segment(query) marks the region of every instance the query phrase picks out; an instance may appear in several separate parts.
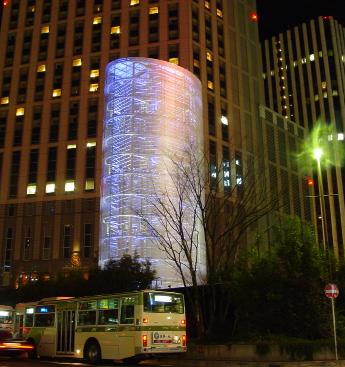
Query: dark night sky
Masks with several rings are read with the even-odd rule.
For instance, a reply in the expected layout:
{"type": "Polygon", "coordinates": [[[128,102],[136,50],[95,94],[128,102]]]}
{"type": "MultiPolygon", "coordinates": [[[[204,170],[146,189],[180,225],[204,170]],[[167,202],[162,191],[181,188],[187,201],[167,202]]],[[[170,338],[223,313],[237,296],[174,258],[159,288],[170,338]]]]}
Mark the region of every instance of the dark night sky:
{"type": "Polygon", "coordinates": [[[264,0],[257,0],[257,5],[259,20],[260,38],[264,39],[277,34],[297,24],[308,20],[320,15],[330,15],[332,16],[345,26],[345,0],[264,0]]]}

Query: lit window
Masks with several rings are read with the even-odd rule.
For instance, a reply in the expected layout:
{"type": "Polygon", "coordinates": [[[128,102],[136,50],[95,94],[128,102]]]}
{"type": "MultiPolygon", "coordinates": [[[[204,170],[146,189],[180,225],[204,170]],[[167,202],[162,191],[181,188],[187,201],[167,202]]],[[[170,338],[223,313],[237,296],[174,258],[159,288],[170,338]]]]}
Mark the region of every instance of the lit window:
{"type": "Polygon", "coordinates": [[[207,51],[206,54],[206,56],[207,60],[212,61],[213,57],[212,59],[212,54],[211,53],[207,51]]]}
{"type": "Polygon", "coordinates": [[[337,90],[333,90],[332,93],[333,96],[338,96],[338,91],[337,90]]]}
{"type": "Polygon", "coordinates": [[[95,70],[91,70],[90,73],[90,78],[95,78],[99,76],[99,69],[93,69],[95,70]]]}
{"type": "Polygon", "coordinates": [[[24,109],[22,106],[21,108],[17,108],[16,111],[16,116],[23,116],[24,114],[24,109]]]}
{"type": "Polygon", "coordinates": [[[34,14],[35,10],[35,7],[33,7],[35,6],[31,7],[30,11],[31,9],[31,13],[32,11],[34,14]]]}
{"type": "Polygon", "coordinates": [[[9,102],[9,97],[2,97],[0,100],[0,104],[3,105],[10,103],[9,102]]]}
{"type": "Polygon", "coordinates": [[[236,184],[238,185],[242,185],[242,178],[243,177],[239,176],[237,177],[236,178],[236,184]]]}
{"type": "Polygon", "coordinates": [[[315,59],[315,55],[314,54],[310,54],[309,56],[309,60],[312,61],[316,60],[315,59]]]}
{"type": "Polygon", "coordinates": [[[210,9],[210,2],[209,1],[205,1],[204,4],[205,8],[210,9]]]}
{"type": "Polygon", "coordinates": [[[179,58],[169,58],[169,61],[170,63],[178,65],[179,63],[179,58]]]}
{"type": "Polygon", "coordinates": [[[214,90],[212,89],[214,89],[213,82],[209,80],[208,79],[207,84],[208,89],[214,90]]]}
{"type": "Polygon", "coordinates": [[[272,69],[270,72],[271,77],[272,76],[274,76],[274,71],[272,69]]]}
{"type": "Polygon", "coordinates": [[[344,133],[338,133],[338,140],[339,140],[343,141],[344,139],[344,133]]]}
{"type": "Polygon", "coordinates": [[[36,184],[31,184],[27,185],[27,187],[26,194],[29,195],[34,195],[36,194],[36,190],[37,188],[36,184]]]}
{"type": "Polygon", "coordinates": [[[302,64],[305,64],[306,62],[306,58],[302,58],[301,61],[302,64]]]}
{"type": "Polygon", "coordinates": [[[296,67],[298,63],[296,62],[298,61],[293,61],[293,66],[296,67]]]}
{"type": "Polygon", "coordinates": [[[218,17],[223,18],[223,14],[222,10],[218,9],[216,9],[216,13],[218,17]]]}
{"type": "Polygon", "coordinates": [[[41,34],[49,33],[49,26],[45,26],[41,28],[41,34]]]}
{"type": "Polygon", "coordinates": [[[199,60],[194,59],[193,62],[193,66],[199,67],[200,65],[199,60]]]}
{"type": "Polygon", "coordinates": [[[323,56],[323,55],[322,51],[319,51],[318,53],[320,58],[324,57],[323,56]]]}
{"type": "Polygon", "coordinates": [[[67,144],[67,149],[76,149],[76,144],[69,144],[68,146],[67,144]]]}
{"type": "Polygon", "coordinates": [[[326,89],[327,88],[327,84],[326,81],[322,81],[321,84],[322,89],[326,89]]]}
{"type": "Polygon", "coordinates": [[[319,100],[319,95],[317,94],[315,95],[314,96],[314,100],[317,101],[319,100]]]}
{"type": "Polygon", "coordinates": [[[156,7],[150,7],[149,9],[149,13],[150,15],[154,14],[158,14],[159,12],[159,11],[158,7],[154,6],[156,7]]]}
{"type": "Polygon", "coordinates": [[[333,141],[333,135],[328,135],[328,141],[333,141]]]}
{"type": "Polygon", "coordinates": [[[224,125],[228,125],[228,118],[226,116],[222,115],[221,118],[221,123],[224,125]]]}
{"type": "Polygon", "coordinates": [[[89,89],[90,92],[96,92],[98,91],[98,87],[99,87],[98,83],[94,83],[96,84],[90,84],[89,89]]]}
{"type": "Polygon", "coordinates": [[[112,27],[111,28],[111,32],[109,33],[114,34],[120,34],[121,32],[121,27],[119,26],[114,26],[112,27]]]}
{"type": "Polygon", "coordinates": [[[85,191],[94,190],[95,188],[95,184],[94,179],[90,178],[88,178],[87,180],[86,178],[85,185],[85,191]]]}
{"type": "Polygon", "coordinates": [[[46,65],[44,64],[40,65],[38,65],[37,70],[37,72],[45,72],[46,70],[46,65]]]}
{"type": "Polygon", "coordinates": [[[86,147],[87,145],[87,149],[88,148],[96,146],[96,142],[87,142],[86,147]]]}
{"type": "Polygon", "coordinates": [[[81,58],[77,58],[79,59],[74,59],[72,65],[75,66],[81,66],[82,65],[82,61],[81,58]]]}
{"type": "Polygon", "coordinates": [[[130,6],[134,6],[139,4],[140,2],[140,0],[131,0],[130,2],[130,6]]]}
{"type": "Polygon", "coordinates": [[[96,16],[98,17],[94,17],[93,20],[93,24],[101,24],[102,22],[102,17],[100,16],[96,16]]]}
{"type": "Polygon", "coordinates": [[[65,184],[65,192],[71,192],[75,190],[75,182],[73,181],[66,181],[65,184]]]}
{"type": "Polygon", "coordinates": [[[45,191],[47,194],[54,193],[55,191],[55,183],[47,183],[46,186],[45,191]]]}
{"type": "Polygon", "coordinates": [[[60,97],[61,95],[61,89],[54,89],[52,95],[55,99],[55,97],[60,97]]]}
{"type": "Polygon", "coordinates": [[[266,73],[263,73],[262,76],[263,79],[266,79],[266,73]]]}

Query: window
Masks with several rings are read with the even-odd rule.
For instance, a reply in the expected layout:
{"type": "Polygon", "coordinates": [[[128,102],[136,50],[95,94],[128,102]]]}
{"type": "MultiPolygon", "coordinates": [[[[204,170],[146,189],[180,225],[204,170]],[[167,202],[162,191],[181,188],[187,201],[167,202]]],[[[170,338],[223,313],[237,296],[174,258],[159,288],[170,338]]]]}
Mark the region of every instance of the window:
{"type": "Polygon", "coordinates": [[[34,106],[33,113],[31,131],[31,143],[32,145],[41,143],[40,142],[40,133],[42,114],[42,106],[40,105],[36,105],[38,106],[34,106]]]}
{"type": "Polygon", "coordinates": [[[76,157],[76,149],[75,144],[74,146],[68,147],[67,146],[66,163],[66,173],[65,178],[66,176],[65,188],[65,192],[69,192],[74,191],[75,187],[75,177],[76,171],[75,173],[76,157]]]}
{"type": "Polygon", "coordinates": [[[4,145],[5,137],[6,133],[7,117],[7,111],[0,111],[0,147],[3,147],[4,145]]]}
{"type": "Polygon", "coordinates": [[[32,231],[30,226],[26,226],[25,230],[24,228],[25,234],[24,238],[23,251],[23,260],[30,260],[32,256],[32,231]]]}
{"type": "Polygon", "coordinates": [[[178,21],[179,19],[178,8],[178,4],[169,4],[168,11],[168,39],[171,40],[179,38],[179,25],[178,21]]]}
{"type": "Polygon", "coordinates": [[[23,44],[22,53],[22,63],[28,63],[30,59],[31,46],[32,36],[32,30],[26,30],[24,34],[23,44]]]}
{"type": "Polygon", "coordinates": [[[50,22],[51,8],[51,2],[50,0],[46,0],[43,2],[42,23],[46,23],[50,22]]]}
{"type": "Polygon", "coordinates": [[[139,30],[140,26],[139,21],[139,12],[137,11],[132,11],[131,13],[130,11],[129,22],[129,46],[131,46],[138,45],[139,41],[139,30]]]}
{"type": "Polygon", "coordinates": [[[42,251],[42,260],[49,260],[51,257],[51,238],[52,240],[51,231],[51,226],[46,223],[44,226],[43,240],[42,251]]]}
{"type": "Polygon", "coordinates": [[[29,170],[28,180],[27,193],[28,195],[32,195],[36,194],[36,188],[37,176],[38,168],[39,154],[39,150],[37,149],[33,149],[30,151],[29,170]]]}
{"type": "Polygon", "coordinates": [[[84,225],[84,237],[83,252],[84,258],[89,258],[91,257],[92,243],[92,236],[93,238],[92,231],[92,224],[88,223],[87,223],[85,224],[84,225]]]}
{"type": "Polygon", "coordinates": [[[139,5],[140,1],[141,0],[130,0],[130,6],[132,6],[139,5]]]}
{"type": "MultiPolygon", "coordinates": [[[[14,127],[13,142],[13,146],[20,146],[22,143],[23,130],[23,126],[24,120],[23,115],[19,114],[21,115],[17,115],[16,118],[14,127]]],[[[23,113],[24,115],[24,112],[23,113]]]]}
{"type": "Polygon", "coordinates": [[[57,32],[56,45],[55,55],[57,58],[61,57],[65,56],[64,55],[65,46],[64,48],[66,36],[65,38],[66,32],[66,23],[59,23],[58,26],[57,32]]]}
{"type": "Polygon", "coordinates": [[[98,100],[96,99],[89,99],[88,108],[87,130],[87,137],[89,138],[98,136],[97,135],[97,125],[98,105],[98,100]]]}
{"type": "Polygon", "coordinates": [[[72,228],[70,224],[66,224],[63,228],[63,258],[67,259],[70,258],[72,241],[72,228]]]}
{"type": "Polygon", "coordinates": [[[128,300],[122,300],[121,311],[121,318],[120,323],[123,324],[134,324],[134,304],[127,304],[128,300]]]}
{"type": "Polygon", "coordinates": [[[148,20],[149,30],[148,39],[150,43],[159,41],[159,16],[158,7],[153,7],[149,8],[149,13],[148,20]]]}
{"type": "Polygon", "coordinates": [[[6,232],[5,243],[4,265],[3,271],[8,272],[11,270],[12,262],[12,246],[14,237],[14,233],[12,228],[7,228],[6,232]]]}
{"type": "Polygon", "coordinates": [[[70,105],[69,112],[69,116],[68,135],[68,140],[72,140],[77,139],[78,129],[78,124],[79,106],[79,102],[71,102],[70,105]]]}
{"type": "MultiPolygon", "coordinates": [[[[57,154],[57,147],[50,147],[48,150],[47,172],[46,177],[46,181],[49,182],[54,182],[56,178],[56,174],[57,154]]],[[[54,185],[54,189],[53,193],[55,190],[55,183],[54,185]]]]}
{"type": "Polygon", "coordinates": [[[55,103],[51,105],[50,122],[49,141],[50,142],[57,142],[58,140],[59,130],[60,110],[60,105],[59,103],[55,103]]]}
{"type": "Polygon", "coordinates": [[[20,151],[16,151],[12,153],[11,167],[10,178],[9,197],[14,199],[17,195],[18,185],[19,174],[20,162],[20,151]]]}
{"type": "Polygon", "coordinates": [[[78,326],[91,325],[96,325],[96,312],[97,305],[96,301],[89,301],[87,302],[80,302],[78,305],[78,317],[77,324],[78,326]]]}

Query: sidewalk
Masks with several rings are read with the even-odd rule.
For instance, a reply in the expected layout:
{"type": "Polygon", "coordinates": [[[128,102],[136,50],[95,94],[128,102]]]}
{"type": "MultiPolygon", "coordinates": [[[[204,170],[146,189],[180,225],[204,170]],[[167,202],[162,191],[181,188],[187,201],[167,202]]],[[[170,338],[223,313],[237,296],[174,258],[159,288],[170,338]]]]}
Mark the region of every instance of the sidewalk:
{"type": "Polygon", "coordinates": [[[160,359],[160,365],[163,366],[194,367],[345,367],[345,360],[337,361],[315,361],[293,362],[241,362],[237,361],[217,360],[219,361],[211,360],[200,360],[178,359],[160,359]]]}

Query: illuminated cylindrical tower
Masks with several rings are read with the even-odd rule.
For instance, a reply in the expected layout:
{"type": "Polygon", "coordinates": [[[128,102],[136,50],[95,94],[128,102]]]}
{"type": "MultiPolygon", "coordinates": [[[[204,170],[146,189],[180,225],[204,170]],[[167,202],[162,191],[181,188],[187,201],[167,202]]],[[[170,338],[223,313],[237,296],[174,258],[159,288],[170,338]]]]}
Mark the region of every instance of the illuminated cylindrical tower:
{"type": "Polygon", "coordinates": [[[101,220],[99,262],[101,266],[110,258],[117,259],[126,253],[131,254],[137,253],[141,259],[149,259],[156,270],[162,286],[177,286],[180,282],[166,261],[166,255],[159,247],[152,233],[143,222],[142,213],[149,215],[153,213],[152,200],[159,191],[170,187],[169,156],[182,157],[187,147],[194,146],[201,151],[203,146],[203,132],[201,82],[189,71],[178,66],[161,60],[142,58],[122,58],[109,63],[106,69],[105,102],[105,114],[103,138],[103,163],[101,205],[101,220]]]}

